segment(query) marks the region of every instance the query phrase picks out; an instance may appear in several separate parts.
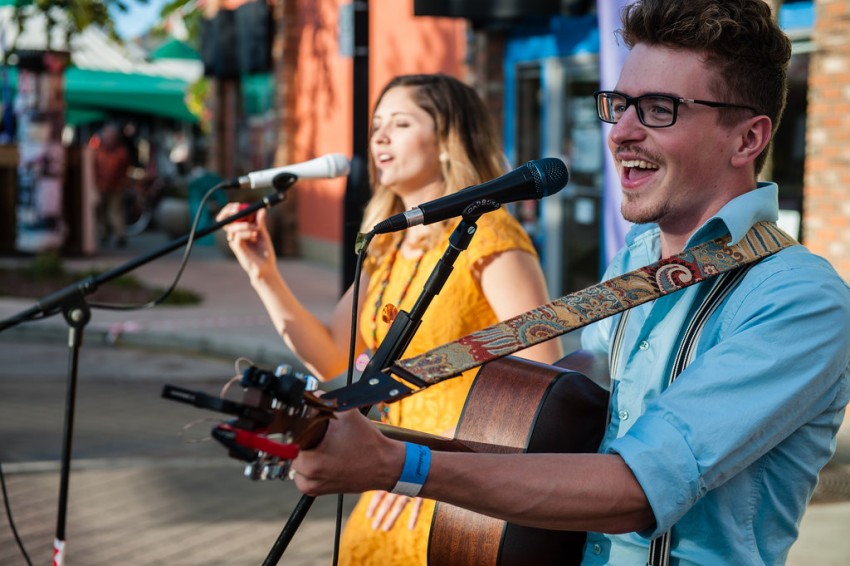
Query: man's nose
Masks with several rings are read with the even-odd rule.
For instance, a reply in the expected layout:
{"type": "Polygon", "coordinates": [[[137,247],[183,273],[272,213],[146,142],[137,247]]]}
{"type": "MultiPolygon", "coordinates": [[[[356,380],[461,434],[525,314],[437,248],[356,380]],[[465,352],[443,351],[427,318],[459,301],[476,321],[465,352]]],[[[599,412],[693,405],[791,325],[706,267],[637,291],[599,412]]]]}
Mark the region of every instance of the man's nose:
{"type": "Polygon", "coordinates": [[[618,121],[612,125],[609,135],[610,140],[617,145],[621,145],[626,141],[633,140],[637,137],[642,137],[645,133],[645,127],[640,121],[636,105],[630,105],[623,113],[618,121]]]}

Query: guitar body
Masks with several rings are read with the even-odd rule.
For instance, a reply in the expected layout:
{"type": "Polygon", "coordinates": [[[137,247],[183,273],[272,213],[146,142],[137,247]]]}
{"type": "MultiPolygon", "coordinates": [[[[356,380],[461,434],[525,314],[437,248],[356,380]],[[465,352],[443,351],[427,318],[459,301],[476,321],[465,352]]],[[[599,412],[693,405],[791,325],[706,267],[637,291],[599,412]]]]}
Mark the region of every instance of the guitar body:
{"type": "MultiPolygon", "coordinates": [[[[582,373],[592,374],[599,364],[584,352],[564,358],[554,366],[508,357],[483,365],[470,390],[456,433],[456,440],[470,445],[489,444],[489,451],[501,453],[591,453],[597,450],[604,432],[608,399],[608,392],[582,373]]],[[[433,517],[429,546],[429,564],[436,566],[481,566],[546,565],[550,564],[569,565],[580,563],[585,537],[585,532],[557,531],[520,526],[444,503],[438,503],[433,517]]]]}

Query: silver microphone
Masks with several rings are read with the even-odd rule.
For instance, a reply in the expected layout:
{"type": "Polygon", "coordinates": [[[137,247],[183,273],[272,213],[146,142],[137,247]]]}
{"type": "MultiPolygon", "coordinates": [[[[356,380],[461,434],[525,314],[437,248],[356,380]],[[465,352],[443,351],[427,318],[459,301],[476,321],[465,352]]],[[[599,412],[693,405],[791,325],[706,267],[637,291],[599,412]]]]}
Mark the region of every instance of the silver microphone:
{"type": "Polygon", "coordinates": [[[285,173],[291,174],[299,179],[313,179],[334,178],[349,175],[350,161],[346,156],[338,153],[332,153],[305,162],[252,172],[231,181],[226,186],[230,188],[253,189],[263,189],[273,187],[273,179],[279,175],[285,173]]]}

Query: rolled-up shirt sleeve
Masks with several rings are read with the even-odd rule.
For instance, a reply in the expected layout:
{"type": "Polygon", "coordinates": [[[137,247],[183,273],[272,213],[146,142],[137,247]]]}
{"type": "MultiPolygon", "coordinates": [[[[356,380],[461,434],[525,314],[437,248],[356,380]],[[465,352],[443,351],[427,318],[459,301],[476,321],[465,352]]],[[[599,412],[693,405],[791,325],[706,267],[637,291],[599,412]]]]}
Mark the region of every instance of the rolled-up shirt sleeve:
{"type": "Polygon", "coordinates": [[[617,453],[625,460],[643,489],[657,521],[654,529],[638,533],[648,538],[658,536],[670,528],[682,515],[705,491],[696,462],[685,439],[674,427],[662,419],[645,415],[638,420],[627,435],[614,441],[608,451],[617,453]]]}

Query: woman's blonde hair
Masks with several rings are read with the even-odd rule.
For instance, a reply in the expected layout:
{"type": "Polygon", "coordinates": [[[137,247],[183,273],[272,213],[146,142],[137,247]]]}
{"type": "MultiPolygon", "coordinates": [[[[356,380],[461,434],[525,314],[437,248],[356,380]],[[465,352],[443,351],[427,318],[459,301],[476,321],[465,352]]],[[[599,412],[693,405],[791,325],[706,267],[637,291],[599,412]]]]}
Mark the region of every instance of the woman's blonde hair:
{"type": "MultiPolygon", "coordinates": [[[[474,89],[455,78],[442,74],[398,75],[384,87],[377,100],[376,107],[388,91],[397,87],[410,87],[413,101],[434,120],[443,182],[443,195],[496,178],[507,170],[507,164],[495,126],[483,102],[474,89]]],[[[367,233],[380,221],[404,210],[401,199],[378,181],[374,159],[370,152],[368,163],[369,174],[373,189],[372,197],[365,208],[361,231],[367,233]]],[[[401,239],[402,233],[377,236],[368,249],[371,256],[381,256],[401,239]]],[[[446,226],[448,221],[434,224],[424,245],[433,246],[446,226]]]]}

